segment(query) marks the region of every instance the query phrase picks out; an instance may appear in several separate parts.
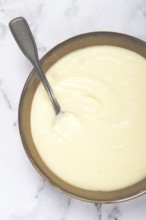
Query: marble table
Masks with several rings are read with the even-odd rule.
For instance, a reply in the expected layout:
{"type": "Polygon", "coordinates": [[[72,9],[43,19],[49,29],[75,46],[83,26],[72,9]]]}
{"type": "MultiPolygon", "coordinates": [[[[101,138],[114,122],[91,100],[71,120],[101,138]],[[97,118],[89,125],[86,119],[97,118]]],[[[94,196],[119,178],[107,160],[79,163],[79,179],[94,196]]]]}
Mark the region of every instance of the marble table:
{"type": "Polygon", "coordinates": [[[1,178],[0,185],[0,219],[3,220],[146,220],[146,195],[130,201],[122,203],[106,205],[92,204],[73,199],[56,190],[46,182],[40,176],[30,163],[23,149],[19,134],[18,123],[18,106],[21,92],[24,84],[32,68],[31,64],[27,61],[18,48],[8,28],[8,24],[11,19],[18,16],[24,16],[28,21],[34,34],[38,46],[40,58],[47,51],[57,44],[71,37],[82,33],[96,31],[113,31],[126,33],[146,41],[146,0],[140,0],[61,0],[0,0],[0,64],[1,68],[0,73],[0,163],[0,174],[1,178]]]}

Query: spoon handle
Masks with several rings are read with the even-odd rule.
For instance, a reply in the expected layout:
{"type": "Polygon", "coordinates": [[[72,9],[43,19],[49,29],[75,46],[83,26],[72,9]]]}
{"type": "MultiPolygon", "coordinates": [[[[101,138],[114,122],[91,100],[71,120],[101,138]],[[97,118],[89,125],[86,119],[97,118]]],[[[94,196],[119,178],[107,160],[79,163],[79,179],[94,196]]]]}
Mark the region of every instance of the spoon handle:
{"type": "Polygon", "coordinates": [[[26,20],[22,17],[18,17],[18,18],[13,19],[9,24],[10,29],[18,45],[23,53],[30,61],[34,67],[40,78],[48,94],[53,105],[54,109],[57,115],[60,111],[60,107],[57,101],[50,85],[44,73],[43,72],[39,63],[38,53],[36,45],[32,34],[29,26],[26,20]]]}

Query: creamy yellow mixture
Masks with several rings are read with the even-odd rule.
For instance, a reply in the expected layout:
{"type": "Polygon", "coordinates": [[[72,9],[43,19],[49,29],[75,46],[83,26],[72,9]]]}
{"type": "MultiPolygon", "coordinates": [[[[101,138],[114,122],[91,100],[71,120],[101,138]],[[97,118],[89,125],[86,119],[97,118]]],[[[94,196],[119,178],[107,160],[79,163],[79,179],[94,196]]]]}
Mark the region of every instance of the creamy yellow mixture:
{"type": "Polygon", "coordinates": [[[33,139],[37,149],[44,162],[54,173],[65,181],[73,185],[84,189],[93,190],[114,190],[126,187],[139,181],[146,177],[146,60],[141,56],[129,50],[111,46],[93,46],[73,52],[61,59],[48,70],[47,77],[62,108],[63,113],[56,116],[54,110],[47,94],[42,85],[39,86],[34,97],[31,112],[31,127],[33,139]]]}

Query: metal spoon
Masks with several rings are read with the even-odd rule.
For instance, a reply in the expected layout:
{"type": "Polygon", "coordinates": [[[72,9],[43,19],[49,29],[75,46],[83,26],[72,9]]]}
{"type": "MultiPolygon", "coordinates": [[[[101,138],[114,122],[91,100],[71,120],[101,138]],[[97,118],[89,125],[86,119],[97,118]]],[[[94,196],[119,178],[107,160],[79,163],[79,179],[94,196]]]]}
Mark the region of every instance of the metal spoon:
{"type": "Polygon", "coordinates": [[[57,115],[60,111],[61,111],[60,106],[57,101],[54,94],[52,89],[44,73],[43,72],[39,63],[38,53],[37,49],[32,33],[28,24],[26,20],[22,17],[17,17],[19,18],[16,18],[11,21],[10,20],[9,26],[13,36],[24,55],[27,57],[34,67],[40,78],[48,94],[53,105],[54,109],[57,115]]]}

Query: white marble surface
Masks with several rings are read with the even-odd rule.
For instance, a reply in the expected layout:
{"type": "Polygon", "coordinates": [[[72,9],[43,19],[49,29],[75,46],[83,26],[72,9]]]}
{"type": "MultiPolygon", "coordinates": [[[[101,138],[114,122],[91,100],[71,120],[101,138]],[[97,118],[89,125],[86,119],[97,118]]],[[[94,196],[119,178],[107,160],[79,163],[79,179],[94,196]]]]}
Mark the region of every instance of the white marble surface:
{"type": "Polygon", "coordinates": [[[8,22],[13,18],[19,16],[24,16],[28,21],[34,34],[38,45],[40,57],[48,50],[60,42],[68,38],[81,33],[106,30],[127,33],[141,39],[146,40],[146,0],[57,0],[0,0],[0,64],[1,68],[0,73],[0,174],[1,178],[0,185],[0,219],[3,220],[146,220],[146,195],[140,197],[131,201],[123,203],[107,205],[96,205],[72,199],[55,189],[43,180],[40,176],[34,169],[28,159],[23,149],[20,138],[18,128],[18,121],[17,117],[19,100],[22,89],[26,79],[32,67],[19,50],[10,33],[8,26],[8,22]]]}

